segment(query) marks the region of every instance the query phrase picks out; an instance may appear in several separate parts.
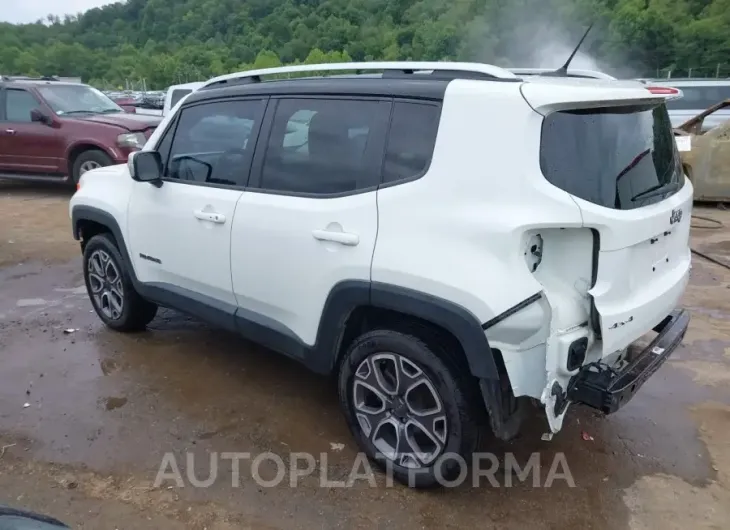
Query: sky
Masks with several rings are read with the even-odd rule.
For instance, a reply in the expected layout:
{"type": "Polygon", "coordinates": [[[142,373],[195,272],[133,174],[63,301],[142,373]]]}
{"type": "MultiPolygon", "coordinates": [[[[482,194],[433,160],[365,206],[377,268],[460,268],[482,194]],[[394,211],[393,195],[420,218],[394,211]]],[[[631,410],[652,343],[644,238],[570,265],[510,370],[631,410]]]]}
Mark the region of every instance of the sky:
{"type": "Polygon", "coordinates": [[[15,23],[27,23],[34,22],[39,19],[45,18],[48,14],[52,14],[61,16],[68,13],[73,14],[114,2],[114,0],[0,0],[0,21],[15,23]]]}

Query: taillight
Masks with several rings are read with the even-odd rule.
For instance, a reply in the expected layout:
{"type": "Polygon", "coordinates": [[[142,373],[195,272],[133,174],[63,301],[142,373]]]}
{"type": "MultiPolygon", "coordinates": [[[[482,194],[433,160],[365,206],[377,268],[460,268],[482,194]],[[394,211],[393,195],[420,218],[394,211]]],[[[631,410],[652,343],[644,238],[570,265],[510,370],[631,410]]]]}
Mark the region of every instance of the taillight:
{"type": "Polygon", "coordinates": [[[653,94],[666,96],[669,99],[674,99],[682,97],[682,92],[678,89],[673,87],[655,86],[647,86],[646,88],[653,94]]]}

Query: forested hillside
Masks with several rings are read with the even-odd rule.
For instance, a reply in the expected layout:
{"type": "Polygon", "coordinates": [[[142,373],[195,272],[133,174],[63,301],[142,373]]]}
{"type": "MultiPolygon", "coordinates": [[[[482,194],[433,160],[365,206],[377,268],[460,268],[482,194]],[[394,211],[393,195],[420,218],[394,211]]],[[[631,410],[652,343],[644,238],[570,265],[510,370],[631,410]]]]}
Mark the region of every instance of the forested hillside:
{"type": "Polygon", "coordinates": [[[558,65],[589,22],[597,23],[583,50],[604,69],[637,75],[654,75],[661,69],[706,76],[730,76],[730,0],[128,0],[79,15],[52,18],[27,25],[0,24],[0,72],[7,74],[51,74],[83,77],[85,81],[108,87],[145,79],[148,86],[163,87],[175,82],[200,79],[237,69],[297,62],[386,59],[454,59],[488,61],[504,65],[558,65]]]}

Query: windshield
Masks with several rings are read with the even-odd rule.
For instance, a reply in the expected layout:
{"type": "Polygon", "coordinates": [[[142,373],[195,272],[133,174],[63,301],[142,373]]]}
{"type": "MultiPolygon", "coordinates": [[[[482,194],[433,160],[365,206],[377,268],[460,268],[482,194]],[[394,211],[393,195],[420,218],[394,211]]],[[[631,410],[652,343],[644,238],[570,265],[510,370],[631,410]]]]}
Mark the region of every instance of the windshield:
{"type": "Polygon", "coordinates": [[[682,91],[684,97],[677,99],[668,101],[667,106],[669,110],[693,110],[698,112],[715,105],[722,101],[730,98],[730,84],[728,85],[692,86],[681,86],[677,87],[682,91]]]}
{"type": "Polygon", "coordinates": [[[107,96],[100,91],[92,87],[85,85],[54,85],[51,84],[42,86],[38,89],[46,101],[57,115],[84,113],[107,113],[124,112],[124,110],[115,103],[107,96]]]}
{"type": "Polygon", "coordinates": [[[540,160],[543,173],[549,182],[575,196],[590,202],[613,209],[632,209],[660,201],[678,190],[683,183],[683,174],[668,115],[664,104],[656,107],[623,107],[555,112],[547,116],[543,124],[540,160]]]}

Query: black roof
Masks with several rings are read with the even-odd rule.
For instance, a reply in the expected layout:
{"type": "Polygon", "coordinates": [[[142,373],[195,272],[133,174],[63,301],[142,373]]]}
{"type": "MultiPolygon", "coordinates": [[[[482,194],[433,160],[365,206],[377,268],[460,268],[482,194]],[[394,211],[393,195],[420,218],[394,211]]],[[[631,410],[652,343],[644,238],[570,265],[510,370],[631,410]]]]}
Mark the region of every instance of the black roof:
{"type": "Polygon", "coordinates": [[[393,71],[388,71],[382,74],[340,75],[317,77],[308,77],[262,81],[257,77],[246,77],[225,81],[197,90],[187,98],[186,104],[223,97],[262,95],[337,95],[399,97],[442,101],[449,82],[457,78],[464,79],[475,79],[502,82],[514,82],[522,79],[508,78],[504,79],[477,72],[462,72],[440,71],[429,73],[413,73],[393,71]]]}
{"type": "Polygon", "coordinates": [[[397,96],[421,99],[442,100],[449,81],[419,80],[403,80],[376,78],[328,78],[323,78],[306,78],[286,80],[279,80],[208,87],[196,91],[187,98],[186,103],[190,103],[217,98],[239,96],[270,95],[352,95],[392,97],[397,96]]]}

